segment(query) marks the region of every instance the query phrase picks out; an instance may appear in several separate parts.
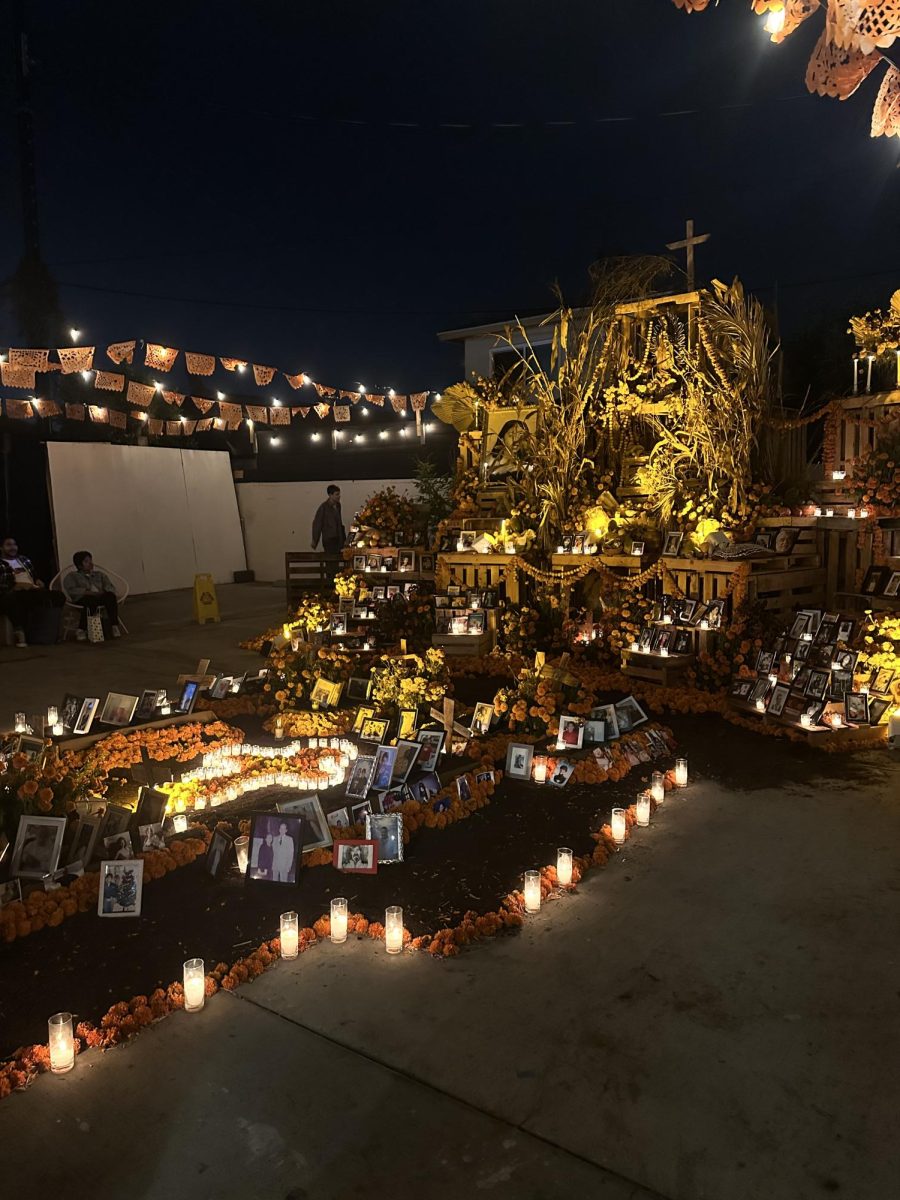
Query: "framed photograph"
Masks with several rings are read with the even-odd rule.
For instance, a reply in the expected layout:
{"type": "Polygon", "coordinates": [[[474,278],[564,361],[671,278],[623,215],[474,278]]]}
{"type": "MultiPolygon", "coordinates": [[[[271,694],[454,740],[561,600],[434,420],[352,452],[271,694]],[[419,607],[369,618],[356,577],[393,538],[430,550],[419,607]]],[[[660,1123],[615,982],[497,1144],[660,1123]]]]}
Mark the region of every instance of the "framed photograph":
{"type": "Polygon", "coordinates": [[[383,555],[381,561],[381,572],[392,573],[396,570],[397,559],[395,555],[383,555]]]}
{"type": "Polygon", "coordinates": [[[105,810],[102,831],[102,838],[110,837],[129,831],[132,825],[134,814],[131,810],[120,806],[109,804],[105,810]]]}
{"type": "Polygon", "coordinates": [[[158,689],[148,689],[143,691],[139,700],[135,713],[135,719],[141,721],[147,721],[152,719],[156,712],[158,696],[158,689]]]}
{"type": "Polygon", "coordinates": [[[868,705],[868,695],[864,693],[847,692],[844,697],[845,716],[848,723],[857,725],[870,723],[868,705]]]}
{"type": "Polygon", "coordinates": [[[806,688],[806,695],[823,700],[828,687],[829,675],[828,671],[812,670],[806,688]]]}
{"type": "Polygon", "coordinates": [[[576,750],[582,747],[584,736],[584,718],[565,714],[560,714],[559,727],[556,749],[576,750]]]}
{"type": "Polygon", "coordinates": [[[429,553],[419,555],[419,567],[420,573],[433,573],[435,568],[434,554],[429,553]]]}
{"type": "Polygon", "coordinates": [[[869,724],[874,725],[880,724],[884,716],[890,707],[892,702],[888,699],[880,698],[869,696],[868,713],[869,724]]]}
{"type": "Polygon", "coordinates": [[[4,882],[0,882],[0,909],[8,905],[17,901],[21,901],[22,896],[21,889],[21,884],[19,880],[14,878],[4,882]]]}
{"type": "Polygon", "coordinates": [[[351,807],[351,823],[353,826],[364,825],[367,814],[372,812],[372,806],[370,801],[366,800],[351,807]]]}
{"type": "Polygon", "coordinates": [[[585,720],[584,733],[584,745],[601,745],[605,740],[605,722],[601,719],[589,719],[585,720]]]}
{"type": "Polygon", "coordinates": [[[466,773],[457,776],[456,781],[457,795],[460,801],[465,802],[471,799],[471,786],[469,777],[466,773]]]}
{"type": "Polygon", "coordinates": [[[402,806],[406,798],[405,789],[402,787],[391,789],[380,794],[378,798],[382,814],[393,811],[402,806]]]}
{"type": "Polygon", "coordinates": [[[793,684],[795,689],[805,692],[808,686],[811,676],[811,668],[808,666],[800,666],[799,670],[797,670],[793,677],[793,684]]]}
{"type": "Polygon", "coordinates": [[[316,680],[310,695],[310,702],[312,706],[327,707],[330,705],[333,688],[332,682],[321,677],[316,680]]]}
{"type": "Polygon", "coordinates": [[[832,661],[838,665],[835,669],[852,673],[855,672],[859,657],[858,651],[845,650],[834,650],[832,654],[832,661]]]}
{"type": "Polygon", "coordinates": [[[709,602],[703,615],[707,621],[710,629],[719,629],[724,619],[725,599],[721,598],[716,598],[709,602]]]}
{"type": "Polygon", "coordinates": [[[77,734],[87,734],[89,731],[98,711],[100,701],[98,697],[86,697],[83,701],[73,728],[73,732],[77,734]]]}
{"type": "Polygon", "coordinates": [[[852,639],[855,628],[855,622],[851,619],[843,619],[839,621],[836,634],[836,640],[847,645],[852,639]]]}
{"type": "Polygon", "coordinates": [[[473,635],[479,635],[484,633],[486,629],[486,612],[482,610],[470,612],[468,617],[467,630],[468,634],[473,635]]]}
{"type": "Polygon", "coordinates": [[[330,620],[330,631],[332,635],[341,636],[346,635],[348,630],[347,625],[347,613],[338,612],[331,615],[330,620]]]}
{"type": "Polygon", "coordinates": [[[618,724],[616,709],[613,703],[593,708],[589,713],[589,719],[594,720],[602,720],[605,725],[605,735],[604,740],[608,741],[619,737],[620,732],[618,724]]]}
{"type": "Polygon", "coordinates": [[[882,566],[870,565],[866,573],[862,584],[861,591],[863,595],[881,595],[888,578],[888,569],[882,566]]]}
{"type": "Polygon", "coordinates": [[[381,567],[381,555],[377,554],[369,554],[366,558],[366,571],[379,571],[381,567]]]}
{"type": "Polygon", "coordinates": [[[168,803],[168,797],[167,793],[148,786],[142,786],[135,816],[137,826],[159,823],[163,821],[168,803]]]}
{"type": "Polygon", "coordinates": [[[774,531],[766,529],[757,532],[754,540],[756,545],[770,551],[773,549],[774,539],[774,531]]]}
{"type": "Polygon", "coordinates": [[[398,556],[398,568],[400,572],[411,572],[415,570],[415,555],[414,551],[400,550],[398,556]]]}
{"type": "Polygon", "coordinates": [[[357,555],[353,555],[352,562],[353,571],[358,572],[365,572],[367,563],[366,554],[359,554],[357,555]]]}
{"type": "Polygon", "coordinates": [[[759,700],[765,701],[770,687],[767,677],[757,680],[753,685],[747,702],[755,706],[759,700]]]}
{"type": "Polygon", "coordinates": [[[759,674],[768,674],[772,669],[774,658],[774,652],[762,648],[757,655],[756,669],[759,674]]]}
{"type": "Polygon", "coordinates": [[[346,806],[332,811],[327,814],[327,821],[330,828],[339,829],[344,829],[349,827],[351,823],[349,810],[346,806]]]}
{"type": "MultiPolygon", "coordinates": [[[[230,675],[220,675],[210,689],[209,694],[211,699],[222,700],[232,693],[234,681],[234,677],[230,675]]],[[[139,712],[141,707],[139,704],[139,712]]]]}
{"type": "Polygon", "coordinates": [[[129,724],[131,720],[138,702],[138,697],[125,694],[110,692],[106,697],[100,717],[100,723],[117,726],[123,726],[129,724]]]}
{"type": "Polygon", "coordinates": [[[837,620],[830,620],[826,618],[821,622],[815,635],[814,643],[823,645],[831,643],[833,645],[836,640],[838,624],[837,620]]]}
{"type": "Polygon", "coordinates": [[[377,840],[351,839],[343,839],[334,842],[333,853],[333,867],[343,872],[365,874],[377,874],[378,854],[378,844],[377,840]]]}
{"type": "Polygon", "coordinates": [[[299,860],[305,836],[303,816],[284,813],[253,813],[251,820],[249,860],[246,875],[247,881],[293,885],[298,882],[299,860]]]}
{"type": "Polygon", "coordinates": [[[800,531],[799,527],[785,526],[778,529],[775,534],[772,547],[775,552],[779,554],[791,554],[795,547],[799,537],[800,531]]]}
{"type": "Polygon", "coordinates": [[[182,714],[188,714],[193,710],[198,694],[201,685],[195,680],[189,680],[183,685],[181,694],[176,706],[176,710],[182,714]]]}
{"type": "Polygon", "coordinates": [[[376,753],[372,780],[370,785],[371,789],[379,792],[388,790],[392,782],[394,766],[398,755],[398,746],[392,746],[380,745],[376,753]]]}
{"type": "Polygon", "coordinates": [[[385,597],[387,602],[400,595],[400,585],[387,585],[385,592],[385,597]]]}
{"type": "Polygon", "coordinates": [[[663,557],[672,558],[679,556],[684,535],[683,531],[672,531],[666,533],[662,554],[663,557]]]}
{"type": "Polygon", "coordinates": [[[649,719],[633,695],[618,702],[614,705],[619,735],[628,732],[649,719]]]}
{"type": "Polygon", "coordinates": [[[400,710],[398,722],[397,738],[405,740],[411,738],[415,735],[418,716],[416,709],[408,709],[406,710],[400,710]]]}
{"type": "Polygon", "coordinates": [[[435,769],[446,737],[444,731],[420,730],[417,739],[421,746],[416,766],[423,771],[429,771],[435,769]]]}
{"type": "Polygon", "coordinates": [[[849,671],[845,671],[837,669],[831,671],[830,680],[830,684],[828,694],[830,699],[842,701],[845,695],[853,690],[853,673],[849,671]]]}
{"type": "Polygon", "coordinates": [[[43,738],[24,734],[19,736],[15,752],[24,756],[31,762],[35,762],[42,758],[47,748],[43,738]]]}
{"type": "Polygon", "coordinates": [[[560,787],[564,787],[573,774],[575,767],[575,763],[567,759],[561,759],[557,761],[556,766],[552,773],[548,777],[547,781],[551,786],[560,787]]]}
{"type": "Polygon", "coordinates": [[[231,855],[233,843],[233,839],[221,830],[217,829],[213,831],[204,862],[204,868],[207,874],[215,880],[219,879],[228,863],[231,855]]]}
{"type": "Polygon", "coordinates": [[[883,594],[887,597],[897,597],[900,592],[900,571],[892,571],[884,586],[883,594]]]}
{"type": "Polygon", "coordinates": [[[640,557],[643,556],[645,549],[645,543],[642,541],[632,541],[630,552],[632,556],[640,557]]]}
{"type": "Polygon", "coordinates": [[[359,755],[352,765],[344,794],[351,799],[364,800],[368,792],[374,767],[375,757],[370,755],[359,755]]]}
{"type": "Polygon", "coordinates": [[[413,784],[408,786],[413,798],[423,804],[428,804],[441,790],[440,780],[436,772],[432,771],[425,774],[413,784]]]}
{"type": "Polygon", "coordinates": [[[471,729],[476,736],[487,736],[494,716],[494,707],[493,703],[485,702],[477,702],[472,716],[471,729]]]}
{"type": "Polygon", "coordinates": [[[579,532],[574,535],[572,550],[573,553],[583,555],[585,552],[587,534],[583,532],[579,532]]]}
{"type": "Polygon", "coordinates": [[[895,671],[887,668],[877,668],[872,671],[870,678],[870,691],[883,695],[890,694],[891,686],[895,675],[895,671]]]}
{"type": "Polygon", "coordinates": [[[98,915],[102,917],[136,917],[140,915],[142,901],[143,859],[132,859],[127,861],[102,861],[100,869],[100,883],[98,897],[98,915]]]}
{"type": "Polygon", "coordinates": [[[681,621],[685,624],[692,624],[695,611],[699,602],[693,598],[684,598],[681,602],[681,621]]]}
{"type": "Polygon", "coordinates": [[[379,585],[372,588],[372,599],[376,602],[384,601],[386,598],[386,590],[384,585],[379,585]]]}
{"type": "Polygon", "coordinates": [[[59,707],[58,713],[59,721],[65,729],[73,730],[84,698],[68,693],[64,697],[62,703],[59,707]]]}
{"type": "Polygon", "coordinates": [[[330,847],[333,839],[317,793],[313,793],[278,803],[277,808],[279,813],[302,817],[304,822],[303,834],[305,839],[300,848],[305,852],[316,849],[330,847]]]}
{"type": "Polygon", "coordinates": [[[138,825],[138,837],[141,853],[153,850],[163,850],[167,847],[164,832],[164,822],[138,825]]]}
{"type": "Polygon", "coordinates": [[[103,836],[103,842],[105,858],[117,861],[122,861],[134,858],[136,853],[135,847],[130,831],[103,836]]]}
{"type": "Polygon", "coordinates": [[[366,721],[375,716],[375,710],[374,706],[362,705],[358,708],[351,731],[354,734],[360,734],[362,727],[366,721]]]}
{"type": "Polygon", "coordinates": [[[672,644],[672,652],[677,655],[683,655],[691,653],[692,649],[691,633],[686,630],[679,630],[675,632],[672,644]]]}
{"type": "Polygon", "coordinates": [[[738,677],[732,680],[730,692],[731,697],[737,700],[749,703],[750,694],[753,686],[754,681],[738,677]]]}
{"type": "Polygon", "coordinates": [[[532,745],[524,744],[510,743],[507,749],[506,768],[506,773],[509,778],[516,779],[530,779],[532,762],[534,750],[532,745]]]}
{"type": "Polygon", "coordinates": [[[422,749],[422,742],[406,739],[399,739],[395,747],[396,753],[393,766],[392,783],[405,783],[413,767],[416,763],[422,749]]]}
{"type": "Polygon", "coordinates": [[[807,695],[805,705],[802,707],[800,716],[804,714],[808,716],[814,726],[820,724],[821,718],[825,708],[825,701],[811,701],[807,695]]]}
{"type": "Polygon", "coordinates": [[[784,710],[785,704],[790,693],[789,687],[783,683],[778,683],[773,687],[767,710],[770,715],[781,716],[784,710]]]}
{"type": "Polygon", "coordinates": [[[801,663],[805,662],[809,658],[812,648],[812,641],[800,640],[797,645],[793,657],[796,662],[801,663]]]}
{"type": "Polygon", "coordinates": [[[371,678],[365,677],[351,677],[347,684],[346,697],[348,701],[359,703],[368,699],[372,684],[371,678]]]}
{"type": "Polygon", "coordinates": [[[649,653],[652,649],[656,631],[652,626],[646,626],[641,632],[638,642],[638,653],[649,653]]]}
{"type": "Polygon", "coordinates": [[[478,772],[475,777],[476,783],[494,783],[494,774],[493,770],[478,772]]]}
{"type": "Polygon", "coordinates": [[[359,736],[361,740],[374,742],[380,744],[382,743],[387,735],[389,724],[388,718],[372,717],[367,718],[363,721],[359,736]]]}
{"type": "Polygon", "coordinates": [[[72,844],[67,853],[67,858],[71,864],[80,863],[84,869],[88,869],[94,856],[95,847],[102,822],[102,818],[98,816],[82,816],[78,823],[72,844]]]}
{"type": "Polygon", "coordinates": [[[377,842],[377,863],[384,864],[403,861],[403,821],[402,814],[393,812],[386,814],[367,813],[366,818],[366,840],[373,840],[377,842]]]}

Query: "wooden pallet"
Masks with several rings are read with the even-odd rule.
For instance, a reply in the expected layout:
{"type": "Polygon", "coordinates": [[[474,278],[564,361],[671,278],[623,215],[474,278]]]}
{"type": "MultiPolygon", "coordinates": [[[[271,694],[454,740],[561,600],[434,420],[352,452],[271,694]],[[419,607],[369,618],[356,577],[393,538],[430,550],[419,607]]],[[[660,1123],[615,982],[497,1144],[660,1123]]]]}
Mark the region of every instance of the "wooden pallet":
{"type": "MultiPolygon", "coordinates": [[[[747,581],[748,600],[760,602],[766,609],[787,615],[799,607],[821,607],[825,585],[825,572],[816,559],[806,555],[774,555],[743,561],[712,559],[666,559],[666,565],[676,586],[686,595],[699,598],[703,603],[728,595],[733,584],[733,576],[742,565],[749,565],[750,571],[747,581]]],[[[665,581],[665,590],[671,594],[674,590],[668,577],[665,581]]]]}
{"type": "Polygon", "coordinates": [[[326,570],[329,563],[334,571],[342,565],[341,560],[335,556],[331,558],[319,552],[289,552],[285,552],[285,576],[287,603],[288,610],[293,612],[306,592],[325,590],[329,585],[329,577],[326,570]]]}
{"type": "Polygon", "coordinates": [[[451,582],[458,584],[465,590],[481,591],[490,589],[504,595],[509,603],[518,604],[520,597],[520,584],[519,573],[512,560],[514,556],[499,554],[481,554],[465,551],[438,554],[436,572],[436,586],[440,592],[451,582]]]}
{"type": "Polygon", "coordinates": [[[432,635],[432,645],[442,650],[447,657],[462,656],[483,657],[491,653],[494,648],[496,640],[496,634],[494,630],[488,629],[482,634],[454,634],[445,635],[436,633],[432,635]]]}
{"type": "Polygon", "coordinates": [[[684,673],[695,661],[695,655],[679,655],[661,656],[657,654],[648,654],[629,650],[623,653],[622,673],[627,676],[663,686],[673,686],[683,682],[684,673]]]}
{"type": "Polygon", "coordinates": [[[836,730],[829,726],[821,725],[808,728],[790,719],[759,711],[744,702],[732,699],[731,707],[745,715],[756,716],[762,724],[789,728],[796,733],[803,736],[812,747],[824,748],[838,741],[843,744],[855,743],[877,745],[886,739],[888,731],[888,724],[855,726],[843,725],[836,730]]]}

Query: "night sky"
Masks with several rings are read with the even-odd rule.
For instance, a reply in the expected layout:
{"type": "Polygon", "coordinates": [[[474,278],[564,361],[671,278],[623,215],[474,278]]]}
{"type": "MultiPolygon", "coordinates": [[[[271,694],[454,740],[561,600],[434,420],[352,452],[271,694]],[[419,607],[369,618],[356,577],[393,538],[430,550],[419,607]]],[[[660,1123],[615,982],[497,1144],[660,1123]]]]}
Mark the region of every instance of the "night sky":
{"type": "MultiPolygon", "coordinates": [[[[880,73],[845,104],[807,95],[802,76],[821,22],[814,18],[782,47],[772,46],[744,0],[689,17],[666,0],[395,0],[388,3],[108,3],[35,0],[27,5],[43,253],[60,285],[67,318],[97,344],[133,337],[268,363],[344,387],[439,389],[460,376],[461,353],[436,341],[436,331],[551,307],[550,287],[557,278],[573,303],[583,298],[588,265],[599,256],[662,251],[692,217],[714,239],[697,253],[700,278],[740,276],[770,304],[776,280],[782,328],[796,332],[888,299],[900,276],[900,149],[896,139],[869,139],[868,124],[880,73]]],[[[4,171],[0,279],[10,277],[22,248],[15,175],[4,171]]],[[[7,57],[4,143],[15,152],[12,87],[7,57]]],[[[0,315],[0,342],[15,341],[8,305],[0,315]]]]}

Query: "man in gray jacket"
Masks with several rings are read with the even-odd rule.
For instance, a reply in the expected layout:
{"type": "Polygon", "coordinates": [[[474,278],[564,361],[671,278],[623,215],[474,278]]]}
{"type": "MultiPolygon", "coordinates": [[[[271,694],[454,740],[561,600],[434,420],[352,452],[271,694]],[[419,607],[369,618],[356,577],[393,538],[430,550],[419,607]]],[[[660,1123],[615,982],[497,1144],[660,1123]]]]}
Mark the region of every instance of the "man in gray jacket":
{"type": "Polygon", "coordinates": [[[342,520],[340,501],[340,488],[333,484],[327,487],[327,499],[317,508],[312,527],[312,548],[315,549],[321,537],[323,551],[335,562],[327,564],[327,572],[332,580],[337,569],[339,553],[347,541],[342,520]]]}

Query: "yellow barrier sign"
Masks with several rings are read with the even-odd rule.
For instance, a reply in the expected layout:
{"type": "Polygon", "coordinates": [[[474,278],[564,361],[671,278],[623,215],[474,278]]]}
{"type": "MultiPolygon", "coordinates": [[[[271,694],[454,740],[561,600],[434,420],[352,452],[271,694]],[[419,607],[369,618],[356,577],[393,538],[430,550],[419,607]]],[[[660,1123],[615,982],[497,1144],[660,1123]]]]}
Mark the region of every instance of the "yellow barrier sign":
{"type": "Polygon", "coordinates": [[[213,578],[210,574],[201,574],[194,577],[193,601],[194,619],[202,625],[208,621],[219,622],[220,616],[215,584],[213,578]]]}

